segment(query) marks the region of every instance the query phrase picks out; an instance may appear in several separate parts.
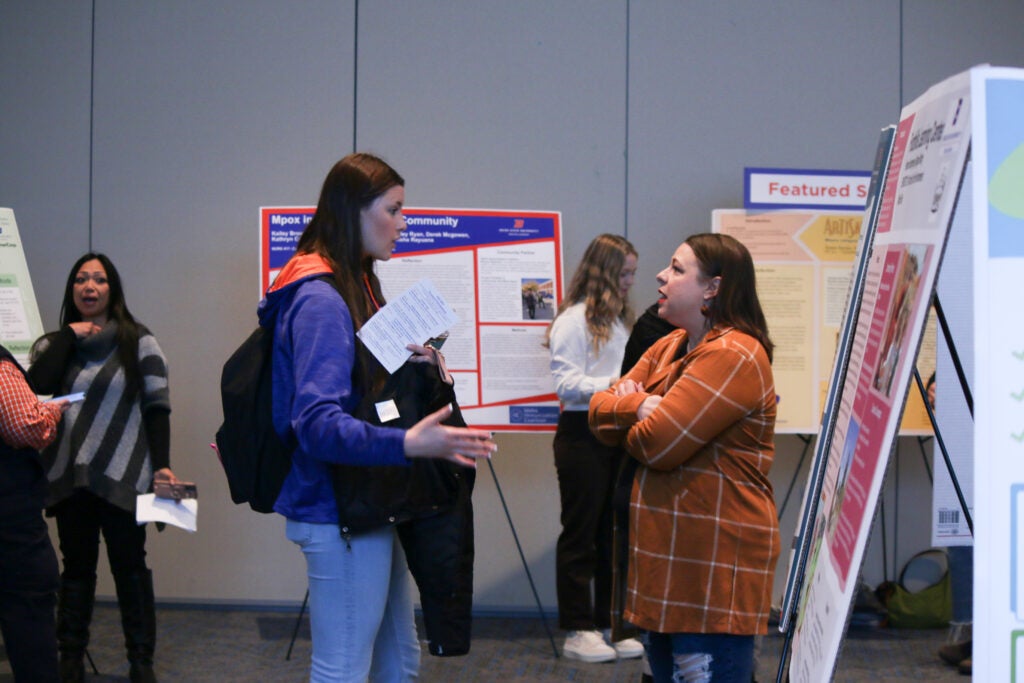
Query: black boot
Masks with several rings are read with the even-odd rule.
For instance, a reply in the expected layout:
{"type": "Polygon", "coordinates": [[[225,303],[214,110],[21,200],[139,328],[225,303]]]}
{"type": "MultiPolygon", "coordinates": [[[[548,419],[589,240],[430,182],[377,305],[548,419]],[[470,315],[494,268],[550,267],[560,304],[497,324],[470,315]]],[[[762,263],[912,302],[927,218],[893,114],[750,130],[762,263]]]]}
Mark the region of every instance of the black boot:
{"type": "Polygon", "coordinates": [[[84,579],[68,579],[62,578],[58,600],[57,623],[57,636],[60,659],[59,666],[60,678],[63,683],[81,683],[85,677],[84,658],[85,650],[89,640],[89,630],[94,602],[96,580],[95,576],[84,579]]]}
{"type": "Polygon", "coordinates": [[[141,573],[114,577],[120,610],[128,660],[130,664],[129,678],[132,683],[156,683],[157,680],[153,669],[153,657],[155,648],[156,632],[155,609],[152,572],[148,569],[141,573]]]}

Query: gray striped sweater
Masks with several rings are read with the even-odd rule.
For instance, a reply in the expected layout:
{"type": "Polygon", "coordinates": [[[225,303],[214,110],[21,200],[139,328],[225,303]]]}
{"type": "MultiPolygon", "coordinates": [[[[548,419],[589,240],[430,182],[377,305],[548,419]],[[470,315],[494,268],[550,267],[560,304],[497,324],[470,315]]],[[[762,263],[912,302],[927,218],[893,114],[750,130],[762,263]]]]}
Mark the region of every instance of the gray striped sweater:
{"type": "Polygon", "coordinates": [[[85,400],[72,404],[66,411],[58,439],[42,453],[50,484],[47,506],[51,506],[70,496],[76,488],[86,488],[118,507],[134,513],[136,496],[147,491],[152,481],[153,470],[142,413],[154,408],[170,410],[166,360],[154,336],[140,325],[139,365],[143,389],[130,400],[126,394],[126,375],[117,355],[115,342],[116,324],[109,321],[101,332],[76,342],[75,351],[70,357],[62,385],[68,393],[85,392],[85,400]]]}

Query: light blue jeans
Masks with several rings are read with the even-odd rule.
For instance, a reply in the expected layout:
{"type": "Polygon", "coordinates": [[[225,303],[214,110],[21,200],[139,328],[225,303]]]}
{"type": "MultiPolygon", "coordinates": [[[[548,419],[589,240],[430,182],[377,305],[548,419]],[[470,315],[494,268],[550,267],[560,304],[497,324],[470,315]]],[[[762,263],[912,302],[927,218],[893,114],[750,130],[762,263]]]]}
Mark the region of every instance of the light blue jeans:
{"type": "Polygon", "coordinates": [[[408,571],[403,551],[393,527],[343,539],[337,525],[309,523],[287,520],[285,535],[302,549],[307,563],[310,598],[309,603],[312,638],[311,683],[365,683],[368,679],[374,683],[404,683],[417,680],[420,657],[408,571]]]}

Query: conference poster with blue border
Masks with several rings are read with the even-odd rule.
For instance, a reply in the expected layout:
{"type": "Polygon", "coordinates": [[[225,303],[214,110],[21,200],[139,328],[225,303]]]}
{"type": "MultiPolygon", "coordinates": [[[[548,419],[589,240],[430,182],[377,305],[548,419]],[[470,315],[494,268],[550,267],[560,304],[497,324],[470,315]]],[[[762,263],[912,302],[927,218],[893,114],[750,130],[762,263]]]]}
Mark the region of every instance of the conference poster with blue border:
{"type": "MultiPolygon", "coordinates": [[[[442,348],[448,367],[456,381],[456,396],[467,424],[492,431],[554,432],[560,410],[551,375],[548,350],[544,344],[546,332],[562,297],[563,279],[560,213],[554,211],[426,208],[403,208],[407,226],[390,260],[376,263],[385,298],[393,299],[417,282],[428,278],[459,317],[442,348]]],[[[296,249],[301,234],[315,213],[315,207],[283,207],[260,208],[260,294],[264,293],[296,249]]]]}

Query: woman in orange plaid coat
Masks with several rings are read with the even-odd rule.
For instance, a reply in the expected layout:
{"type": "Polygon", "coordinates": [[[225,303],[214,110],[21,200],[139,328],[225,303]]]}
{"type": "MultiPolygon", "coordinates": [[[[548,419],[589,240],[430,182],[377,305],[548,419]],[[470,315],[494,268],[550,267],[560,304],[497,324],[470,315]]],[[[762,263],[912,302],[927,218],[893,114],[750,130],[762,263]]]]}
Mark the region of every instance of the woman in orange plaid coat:
{"type": "Polygon", "coordinates": [[[771,367],[772,344],[756,291],[753,262],[747,249],[732,237],[716,234],[691,235],[675,252],[668,267],[659,274],[658,316],[680,328],[653,345],[625,377],[590,400],[590,429],[606,444],[621,444],[639,464],[632,486],[629,524],[630,548],[625,619],[645,631],[645,645],[655,681],[751,681],[755,634],[765,634],[780,543],[773,493],[768,475],[774,456],[773,438],[777,403],[771,367]]]}

